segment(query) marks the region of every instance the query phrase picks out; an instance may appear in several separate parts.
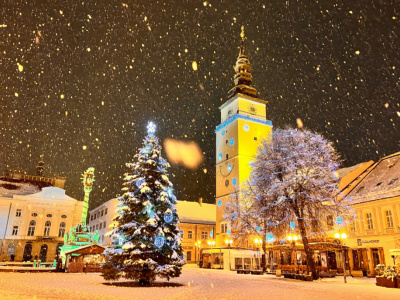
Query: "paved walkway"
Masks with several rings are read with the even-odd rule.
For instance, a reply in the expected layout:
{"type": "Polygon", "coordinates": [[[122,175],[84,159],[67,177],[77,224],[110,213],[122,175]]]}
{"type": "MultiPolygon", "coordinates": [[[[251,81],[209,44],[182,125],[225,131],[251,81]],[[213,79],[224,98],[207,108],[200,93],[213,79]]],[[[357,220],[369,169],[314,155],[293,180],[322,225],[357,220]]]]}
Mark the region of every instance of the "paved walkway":
{"type": "Polygon", "coordinates": [[[270,275],[259,276],[255,275],[237,274],[233,272],[219,270],[199,269],[193,265],[185,266],[181,277],[170,281],[175,285],[167,287],[162,286],[146,288],[136,287],[131,287],[129,282],[122,280],[118,282],[118,286],[106,284],[99,274],[36,273],[0,273],[0,299],[88,299],[92,300],[103,299],[247,299],[316,299],[321,300],[336,299],[400,299],[400,289],[389,289],[375,286],[375,279],[361,278],[349,278],[348,283],[344,285],[342,277],[311,282],[307,282],[281,278],[270,275]]]}

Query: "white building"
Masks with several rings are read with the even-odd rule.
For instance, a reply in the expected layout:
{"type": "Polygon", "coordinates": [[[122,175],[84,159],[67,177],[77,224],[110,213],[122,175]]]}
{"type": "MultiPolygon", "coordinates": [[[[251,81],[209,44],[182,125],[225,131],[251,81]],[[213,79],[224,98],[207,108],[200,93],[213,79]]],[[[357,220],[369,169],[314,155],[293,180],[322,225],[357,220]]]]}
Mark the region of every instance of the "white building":
{"type": "Polygon", "coordinates": [[[79,201],[66,195],[64,189],[57,187],[51,186],[51,182],[47,182],[47,187],[39,188],[43,186],[44,180],[36,182],[34,180],[28,181],[24,179],[0,178],[0,261],[9,261],[13,259],[16,261],[26,261],[31,260],[37,256],[43,262],[51,262],[54,260],[58,246],[62,246],[65,231],[79,223],[82,215],[83,201],[79,201]]]}
{"type": "MultiPolygon", "coordinates": [[[[216,220],[216,206],[213,204],[201,203],[185,201],[178,201],[177,207],[177,211],[180,221],[179,227],[183,238],[182,245],[184,251],[188,262],[194,262],[198,261],[199,249],[207,247],[209,241],[213,240],[214,236],[216,220]]],[[[105,234],[112,229],[116,224],[113,220],[118,214],[116,213],[117,205],[119,204],[118,200],[115,198],[106,202],[89,212],[89,226],[92,232],[98,230],[100,237],[99,244],[103,246],[109,246],[114,241],[105,234]]]]}

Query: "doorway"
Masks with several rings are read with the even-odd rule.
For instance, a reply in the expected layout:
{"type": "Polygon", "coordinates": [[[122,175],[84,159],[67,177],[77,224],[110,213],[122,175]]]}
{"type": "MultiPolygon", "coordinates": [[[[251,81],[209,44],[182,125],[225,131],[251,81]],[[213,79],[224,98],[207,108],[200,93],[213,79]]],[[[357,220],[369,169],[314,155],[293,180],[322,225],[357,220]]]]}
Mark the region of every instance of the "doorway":
{"type": "Polygon", "coordinates": [[[30,261],[32,258],[32,245],[31,243],[27,243],[25,246],[23,256],[23,261],[30,261]]]}

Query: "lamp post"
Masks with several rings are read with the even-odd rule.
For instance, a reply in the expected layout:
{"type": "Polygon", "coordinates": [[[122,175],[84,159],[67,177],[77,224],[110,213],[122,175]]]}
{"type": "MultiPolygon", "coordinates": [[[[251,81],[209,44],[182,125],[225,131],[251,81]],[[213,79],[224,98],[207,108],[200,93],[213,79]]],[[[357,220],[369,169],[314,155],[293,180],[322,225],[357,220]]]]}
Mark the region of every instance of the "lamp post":
{"type": "Polygon", "coordinates": [[[262,242],[262,240],[261,239],[257,239],[256,237],[255,241],[257,252],[257,258],[258,260],[257,269],[259,269],[260,262],[259,261],[259,249],[261,248],[259,248],[262,242]]]}
{"type": "Polygon", "coordinates": [[[229,269],[232,270],[231,267],[231,260],[230,251],[231,245],[233,242],[233,240],[225,240],[225,242],[227,245],[229,249],[229,269]]]}
{"type": "Polygon", "coordinates": [[[295,254],[295,258],[294,260],[296,266],[297,264],[297,258],[296,245],[296,241],[298,241],[299,237],[296,235],[289,235],[287,238],[287,240],[289,240],[293,246],[293,247],[295,254]]]}
{"type": "MultiPolygon", "coordinates": [[[[200,257],[199,257],[200,255],[201,241],[199,241],[195,243],[196,251],[196,260],[200,261],[200,257]]],[[[195,261],[196,263],[198,262],[196,261],[195,261]]]]}
{"type": "Polygon", "coordinates": [[[339,231],[338,233],[334,233],[336,234],[334,235],[336,239],[339,239],[339,242],[341,246],[342,250],[343,263],[344,275],[344,283],[347,283],[346,274],[346,255],[341,241],[343,241],[347,238],[347,234],[345,233],[340,234],[339,231]]]}

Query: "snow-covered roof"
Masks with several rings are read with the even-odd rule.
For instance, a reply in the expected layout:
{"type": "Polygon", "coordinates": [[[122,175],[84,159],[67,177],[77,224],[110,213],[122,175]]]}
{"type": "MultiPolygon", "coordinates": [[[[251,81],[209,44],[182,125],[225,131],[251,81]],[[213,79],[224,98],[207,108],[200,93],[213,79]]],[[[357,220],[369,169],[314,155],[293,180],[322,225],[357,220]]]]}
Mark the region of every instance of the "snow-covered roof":
{"type": "Polygon", "coordinates": [[[367,173],[347,195],[348,198],[352,199],[351,204],[355,204],[360,203],[394,197],[400,196],[400,152],[398,152],[381,159],[370,168],[364,172],[367,173]]]}
{"type": "Polygon", "coordinates": [[[62,200],[77,200],[65,194],[65,190],[57,187],[44,187],[40,192],[30,195],[29,196],[30,199],[34,198],[43,199],[62,200]]]}
{"type": "Polygon", "coordinates": [[[6,178],[0,178],[0,197],[4,197],[11,198],[15,195],[27,195],[39,192],[40,190],[38,187],[32,184],[23,181],[10,179],[6,178]]]}
{"type": "Polygon", "coordinates": [[[344,168],[342,168],[336,171],[335,174],[338,180],[339,180],[348,174],[355,170],[361,166],[365,164],[365,162],[363,162],[356,165],[350,167],[344,168]]]}
{"type": "Polygon", "coordinates": [[[201,206],[198,202],[184,201],[178,201],[178,203],[176,206],[178,215],[181,223],[186,223],[209,224],[216,224],[216,205],[214,204],[202,203],[201,206]]]}

